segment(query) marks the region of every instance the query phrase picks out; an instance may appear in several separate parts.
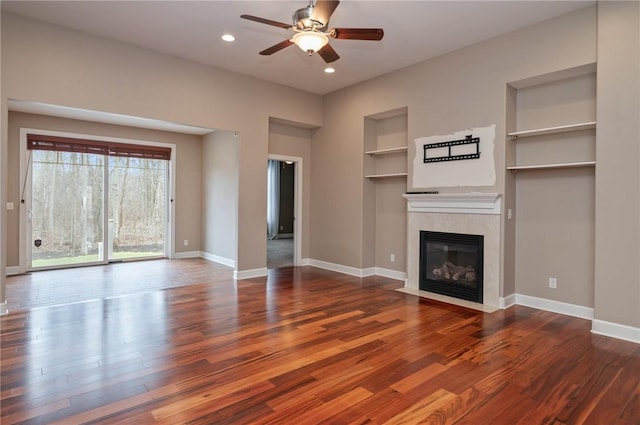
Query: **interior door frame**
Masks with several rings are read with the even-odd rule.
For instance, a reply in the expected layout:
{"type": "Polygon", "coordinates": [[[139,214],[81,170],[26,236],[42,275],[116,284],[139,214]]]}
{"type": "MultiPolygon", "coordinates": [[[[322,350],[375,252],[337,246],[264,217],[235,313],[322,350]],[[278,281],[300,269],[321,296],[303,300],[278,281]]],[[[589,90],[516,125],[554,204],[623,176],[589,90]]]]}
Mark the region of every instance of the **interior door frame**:
{"type": "MultiPolygon", "coordinates": [[[[168,184],[166,190],[166,211],[164,255],[169,258],[175,258],[175,191],[176,145],[171,143],[112,137],[30,128],[20,128],[20,203],[19,220],[20,224],[19,235],[19,260],[18,273],[25,273],[31,269],[31,245],[26,238],[32,234],[31,221],[26,218],[30,208],[32,183],[31,179],[32,173],[27,146],[27,134],[34,133],[45,135],[129,144],[166,147],[171,148],[171,156],[168,169],[168,184]]],[[[103,214],[104,222],[103,227],[104,241],[107,241],[108,224],[108,208],[106,192],[103,206],[105,213],[103,214]]],[[[105,254],[103,261],[79,264],[78,266],[99,265],[109,263],[108,255],[105,254]]],[[[108,190],[108,157],[105,161],[105,190],[108,190]]],[[[66,268],[70,266],[54,266],[47,269],[66,268]]]]}
{"type": "Polygon", "coordinates": [[[294,266],[298,266],[302,265],[302,236],[303,210],[302,206],[303,194],[303,158],[299,157],[273,154],[269,154],[267,159],[281,161],[290,161],[295,163],[294,174],[294,249],[293,262],[294,266]]]}

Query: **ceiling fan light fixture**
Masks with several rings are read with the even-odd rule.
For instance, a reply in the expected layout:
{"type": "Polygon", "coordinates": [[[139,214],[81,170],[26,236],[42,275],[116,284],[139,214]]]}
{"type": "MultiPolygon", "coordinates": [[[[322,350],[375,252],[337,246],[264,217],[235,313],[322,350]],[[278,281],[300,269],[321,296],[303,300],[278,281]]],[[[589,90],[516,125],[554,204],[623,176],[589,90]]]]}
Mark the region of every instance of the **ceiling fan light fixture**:
{"type": "Polygon", "coordinates": [[[316,31],[302,31],[298,32],[293,36],[291,41],[297,45],[302,50],[310,54],[319,50],[327,44],[329,40],[327,36],[323,33],[316,31]]]}

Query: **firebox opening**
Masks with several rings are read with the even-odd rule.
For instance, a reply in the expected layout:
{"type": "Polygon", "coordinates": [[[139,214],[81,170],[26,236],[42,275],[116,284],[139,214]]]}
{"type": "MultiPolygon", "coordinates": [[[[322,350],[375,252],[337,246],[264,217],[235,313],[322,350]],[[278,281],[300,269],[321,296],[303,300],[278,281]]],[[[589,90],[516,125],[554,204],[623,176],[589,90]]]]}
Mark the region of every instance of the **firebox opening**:
{"type": "Polygon", "coordinates": [[[483,235],[477,235],[424,231],[420,231],[420,274],[419,289],[437,293],[471,301],[482,303],[483,299],[483,235]]]}

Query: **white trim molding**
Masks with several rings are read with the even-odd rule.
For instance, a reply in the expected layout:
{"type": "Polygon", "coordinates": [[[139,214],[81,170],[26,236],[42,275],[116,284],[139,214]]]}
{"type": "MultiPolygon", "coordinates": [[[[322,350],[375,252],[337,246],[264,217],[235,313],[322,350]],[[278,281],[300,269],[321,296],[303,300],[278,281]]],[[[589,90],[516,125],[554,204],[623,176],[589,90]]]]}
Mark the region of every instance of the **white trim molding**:
{"type": "Polygon", "coordinates": [[[389,269],[377,267],[371,267],[362,269],[324,261],[312,259],[305,259],[306,265],[324,269],[349,275],[362,278],[372,276],[381,276],[396,280],[405,281],[406,277],[406,273],[389,269]]]}
{"type": "Polygon", "coordinates": [[[3,316],[8,314],[9,312],[7,306],[7,301],[4,301],[0,303],[0,316],[3,316]]]}
{"type": "Polygon", "coordinates": [[[516,305],[516,294],[512,294],[505,297],[500,297],[499,300],[499,307],[502,309],[507,309],[515,305],[516,305]]]}
{"type": "Polygon", "coordinates": [[[497,193],[448,193],[444,194],[414,193],[408,193],[403,195],[408,201],[407,212],[440,213],[479,214],[484,214],[499,215],[501,212],[501,195],[497,193]]]}
{"type": "Polygon", "coordinates": [[[380,276],[396,280],[399,280],[404,282],[406,279],[406,272],[403,272],[384,268],[376,267],[374,269],[374,274],[380,276]]]}
{"type": "Polygon", "coordinates": [[[316,267],[349,275],[359,277],[365,277],[374,275],[374,268],[362,269],[324,261],[320,260],[313,259],[309,259],[309,265],[316,267]]]}
{"type": "Polygon", "coordinates": [[[263,268],[239,271],[234,269],[233,275],[233,279],[237,280],[241,280],[254,278],[267,276],[268,272],[267,267],[263,268]]]}
{"type": "Polygon", "coordinates": [[[187,251],[183,252],[175,252],[173,256],[173,258],[177,259],[192,258],[197,258],[201,257],[201,255],[200,251],[187,251]]]}
{"type": "Polygon", "coordinates": [[[640,328],[605,321],[594,319],[592,322],[592,333],[628,341],[640,344],[640,328]]]}
{"type": "Polygon", "coordinates": [[[589,320],[593,320],[594,316],[594,309],[589,307],[566,303],[558,301],[546,299],[520,294],[515,294],[515,303],[519,305],[566,315],[589,320]]]}
{"type": "Polygon", "coordinates": [[[200,257],[209,261],[215,262],[232,268],[235,268],[235,262],[234,260],[223,257],[206,252],[201,251],[200,253],[200,257]]]}
{"type": "Polygon", "coordinates": [[[6,267],[5,270],[5,275],[8,276],[17,275],[22,273],[19,266],[13,266],[9,267],[6,267]]]}

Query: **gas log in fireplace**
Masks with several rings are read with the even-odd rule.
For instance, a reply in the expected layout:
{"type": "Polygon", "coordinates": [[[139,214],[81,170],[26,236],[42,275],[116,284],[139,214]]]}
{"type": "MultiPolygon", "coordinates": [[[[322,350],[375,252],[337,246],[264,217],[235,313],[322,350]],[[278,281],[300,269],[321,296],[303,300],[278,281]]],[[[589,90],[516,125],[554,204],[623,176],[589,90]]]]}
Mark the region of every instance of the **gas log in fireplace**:
{"type": "Polygon", "coordinates": [[[483,303],[483,235],[474,235],[425,231],[420,231],[420,238],[419,289],[440,294],[480,303],[483,303]]]}

